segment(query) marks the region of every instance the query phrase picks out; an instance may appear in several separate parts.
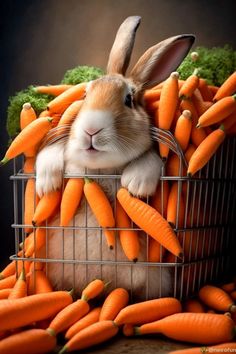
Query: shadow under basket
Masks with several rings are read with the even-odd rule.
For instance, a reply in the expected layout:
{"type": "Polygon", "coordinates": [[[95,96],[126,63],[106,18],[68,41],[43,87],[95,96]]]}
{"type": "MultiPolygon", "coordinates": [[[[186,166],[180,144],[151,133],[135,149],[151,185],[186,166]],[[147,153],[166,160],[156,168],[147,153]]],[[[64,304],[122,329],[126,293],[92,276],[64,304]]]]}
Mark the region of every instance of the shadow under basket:
{"type": "MultiPolygon", "coordinates": [[[[11,177],[14,193],[14,222],[12,226],[15,230],[15,254],[9,258],[19,261],[32,261],[34,266],[37,262],[43,262],[46,273],[49,274],[52,264],[61,274],[60,284],[56,287],[61,289],[78,288],[78,293],[90,281],[95,278],[100,278],[110,282],[109,291],[116,287],[124,287],[130,291],[132,301],[138,301],[167,295],[163,292],[167,268],[171,276],[171,288],[168,295],[183,299],[195,295],[200,287],[207,283],[217,283],[228,280],[233,273],[236,223],[236,138],[227,138],[205,167],[192,177],[187,177],[185,173],[186,163],[182,152],[172,136],[159,132],[156,141],[166,140],[171,150],[170,154],[177,154],[179,158],[179,170],[177,176],[167,175],[168,169],[168,162],[163,166],[159,186],[161,213],[165,218],[165,183],[169,189],[175,184],[177,189],[176,219],[173,228],[184,250],[184,257],[181,261],[160,247],[159,262],[149,262],[149,250],[150,238],[146,234],[141,247],[145,247],[142,258],[135,262],[129,261],[122,251],[118,234],[120,229],[116,228],[116,247],[108,253],[103,231],[99,226],[90,226],[87,222],[89,208],[84,197],[82,205],[84,216],[84,221],[81,225],[77,225],[75,217],[70,227],[63,228],[48,222],[42,227],[46,229],[46,238],[45,257],[35,257],[27,258],[23,252],[19,253],[21,244],[26,238],[24,219],[24,193],[27,181],[35,178],[35,174],[23,174],[22,169],[22,160],[17,158],[14,162],[14,172],[11,177]],[[55,228],[61,235],[60,239],[61,255],[57,258],[51,258],[48,250],[49,234],[55,228]],[[83,234],[84,257],[79,260],[76,256],[76,240],[79,231],[83,234]],[[97,248],[98,257],[94,260],[90,256],[90,246],[87,241],[90,233],[96,233],[93,247],[97,248]],[[72,240],[71,252],[69,256],[64,254],[64,244],[69,233],[72,240]],[[139,272],[144,273],[143,282],[137,286],[136,281],[139,272]],[[153,293],[153,282],[159,282],[158,291],[153,293]],[[71,274],[70,280],[67,276],[68,269],[71,274]],[[121,276],[125,269],[125,279],[121,276]],[[158,271],[158,277],[152,276],[158,271]],[[83,281],[79,282],[82,273],[83,281]]],[[[79,178],[86,176],[93,178],[98,182],[108,178],[112,185],[112,193],[109,197],[115,211],[116,208],[116,194],[120,184],[120,174],[114,174],[101,175],[99,171],[94,175],[86,171],[84,175],[64,175],[65,179],[70,177],[79,178]]],[[[132,228],[139,230],[135,224],[132,228]]],[[[149,198],[148,203],[153,203],[149,198]]],[[[33,228],[34,233],[37,228],[33,228]]]]}

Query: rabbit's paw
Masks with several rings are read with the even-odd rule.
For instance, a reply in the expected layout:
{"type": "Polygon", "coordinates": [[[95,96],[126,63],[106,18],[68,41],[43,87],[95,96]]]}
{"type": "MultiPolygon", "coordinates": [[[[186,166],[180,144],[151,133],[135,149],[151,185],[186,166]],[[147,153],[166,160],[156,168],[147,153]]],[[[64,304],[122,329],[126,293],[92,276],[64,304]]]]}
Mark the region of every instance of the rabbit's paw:
{"type": "Polygon", "coordinates": [[[44,194],[48,193],[61,187],[63,178],[64,162],[64,145],[59,143],[47,146],[41,150],[37,156],[36,165],[36,191],[40,198],[44,194]]]}
{"type": "Polygon", "coordinates": [[[162,162],[159,156],[153,151],[148,151],[140,157],[134,160],[130,163],[127,166],[124,170],[121,179],[121,183],[123,187],[127,188],[132,195],[140,197],[145,197],[153,195],[155,193],[159,180],[162,166],[162,162]]]}

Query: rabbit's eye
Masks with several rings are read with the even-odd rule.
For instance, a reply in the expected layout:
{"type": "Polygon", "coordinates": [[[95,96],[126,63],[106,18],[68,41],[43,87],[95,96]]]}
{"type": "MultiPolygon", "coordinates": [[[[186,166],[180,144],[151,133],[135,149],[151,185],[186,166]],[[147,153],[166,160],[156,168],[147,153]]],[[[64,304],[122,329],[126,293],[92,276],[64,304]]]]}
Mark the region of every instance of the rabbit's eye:
{"type": "Polygon", "coordinates": [[[125,98],[125,102],[124,102],[127,107],[132,108],[132,103],[133,103],[132,99],[132,95],[129,93],[128,93],[125,98]]]}

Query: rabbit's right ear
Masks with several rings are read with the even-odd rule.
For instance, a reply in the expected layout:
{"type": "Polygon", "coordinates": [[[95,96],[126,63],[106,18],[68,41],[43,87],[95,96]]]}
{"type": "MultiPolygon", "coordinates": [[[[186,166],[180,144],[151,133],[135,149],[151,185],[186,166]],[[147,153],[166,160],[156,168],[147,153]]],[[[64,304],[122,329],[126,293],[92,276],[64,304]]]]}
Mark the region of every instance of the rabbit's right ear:
{"type": "Polygon", "coordinates": [[[117,32],[116,37],[111,50],[107,66],[107,73],[112,74],[116,73],[124,75],[128,67],[134,43],[136,31],[141,21],[141,17],[137,16],[130,16],[122,23],[117,32]]]}
{"type": "Polygon", "coordinates": [[[175,71],[185,57],[188,53],[195,39],[195,36],[191,34],[183,34],[168,38],[148,49],[141,57],[130,73],[130,75],[134,82],[138,84],[140,88],[145,89],[150,88],[154,86],[160,82],[164,80],[169,76],[171,72],[175,71]]]}

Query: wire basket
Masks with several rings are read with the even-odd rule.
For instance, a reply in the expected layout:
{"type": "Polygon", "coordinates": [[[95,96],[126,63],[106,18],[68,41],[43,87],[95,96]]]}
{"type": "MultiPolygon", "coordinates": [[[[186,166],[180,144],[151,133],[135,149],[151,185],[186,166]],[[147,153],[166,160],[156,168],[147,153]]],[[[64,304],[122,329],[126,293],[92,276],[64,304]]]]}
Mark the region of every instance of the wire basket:
{"type": "MultiPolygon", "coordinates": [[[[24,174],[21,169],[22,159],[14,160],[14,172],[12,176],[14,196],[14,222],[12,226],[15,230],[15,253],[10,259],[44,263],[46,272],[52,280],[56,271],[60,273],[60,282],[56,284],[55,288],[76,288],[81,290],[89,281],[97,277],[112,282],[109,289],[117,287],[124,287],[129,290],[133,301],[143,300],[168,295],[183,299],[195,294],[202,285],[208,282],[218,282],[227,277],[230,272],[233,261],[232,250],[235,246],[236,184],[236,138],[227,138],[220,148],[205,167],[192,178],[184,176],[184,171],[186,163],[183,153],[170,132],[156,129],[154,134],[156,141],[164,142],[172,149],[171,153],[179,156],[179,171],[177,176],[167,175],[166,166],[163,166],[160,181],[161,205],[161,212],[164,216],[164,183],[177,184],[178,192],[176,218],[173,228],[182,245],[185,252],[184,259],[180,260],[170,255],[161,248],[160,262],[148,262],[148,251],[150,240],[148,235],[144,235],[142,241],[143,252],[141,258],[135,263],[128,260],[122,252],[118,236],[119,228],[114,228],[117,232],[115,249],[109,253],[103,235],[103,231],[99,226],[89,225],[88,220],[89,207],[84,199],[81,207],[83,211],[84,218],[82,223],[78,224],[75,217],[70,227],[63,228],[54,223],[46,223],[46,243],[45,255],[26,258],[23,252],[19,257],[20,245],[25,239],[26,235],[24,230],[25,226],[22,221],[24,213],[24,194],[26,182],[30,178],[36,178],[33,174],[24,174]],[[55,258],[50,255],[49,245],[50,233],[56,230],[58,235],[58,246],[61,254],[55,258]],[[88,242],[90,235],[94,233],[94,242],[92,246],[96,249],[96,258],[90,258],[91,246],[88,242]],[[70,254],[65,254],[65,244],[70,237],[70,254]],[[83,247],[83,257],[78,258],[77,253],[78,248],[83,247]],[[179,225],[179,216],[181,212],[184,216],[183,223],[179,225]],[[167,294],[165,289],[167,278],[170,283],[167,294]],[[184,205],[181,206],[181,197],[184,192],[184,205]],[[83,242],[83,246],[77,244],[79,237],[83,242]]],[[[86,171],[85,175],[63,176],[67,178],[72,177],[80,178],[86,176],[90,177],[101,183],[105,178],[110,180],[112,188],[111,202],[116,210],[116,194],[120,184],[120,174],[101,175],[98,171],[92,174],[86,171]]],[[[131,225],[134,229],[139,230],[136,225],[131,225]]]]}

